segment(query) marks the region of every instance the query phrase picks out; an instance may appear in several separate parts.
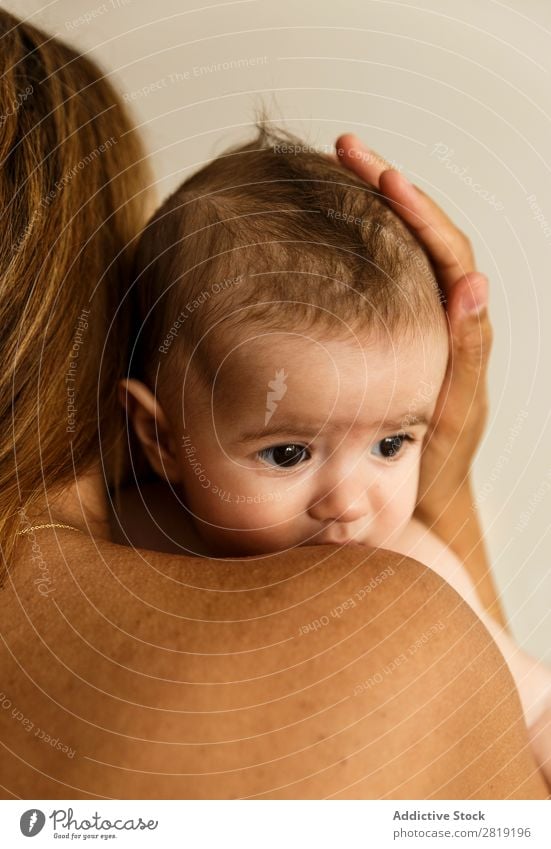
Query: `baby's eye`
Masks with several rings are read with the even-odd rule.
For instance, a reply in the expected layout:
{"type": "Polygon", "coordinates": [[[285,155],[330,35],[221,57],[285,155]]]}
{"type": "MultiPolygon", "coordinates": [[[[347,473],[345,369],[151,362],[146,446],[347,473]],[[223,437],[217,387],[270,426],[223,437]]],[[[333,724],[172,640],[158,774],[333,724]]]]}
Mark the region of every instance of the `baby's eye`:
{"type": "Polygon", "coordinates": [[[376,443],[372,450],[372,453],[380,457],[391,459],[395,457],[402,449],[404,442],[408,441],[413,443],[413,438],[407,434],[397,434],[384,438],[376,443]]]}
{"type": "Polygon", "coordinates": [[[291,443],[268,447],[259,451],[258,455],[261,459],[266,460],[271,464],[281,467],[288,467],[296,465],[300,462],[307,449],[306,447],[298,444],[291,443]]]}

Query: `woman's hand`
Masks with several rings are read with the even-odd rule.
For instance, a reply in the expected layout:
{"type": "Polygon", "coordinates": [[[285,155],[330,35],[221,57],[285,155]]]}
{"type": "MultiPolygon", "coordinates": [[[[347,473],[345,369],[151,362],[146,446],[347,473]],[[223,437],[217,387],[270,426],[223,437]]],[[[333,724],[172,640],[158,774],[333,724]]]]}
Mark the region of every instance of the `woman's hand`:
{"type": "Polygon", "coordinates": [[[445,297],[450,333],[450,359],[431,425],[424,446],[416,515],[445,541],[463,562],[486,609],[504,626],[505,621],[492,579],[470,481],[470,469],[484,430],[488,409],[486,378],[492,339],[492,331],[488,315],[488,280],[475,269],[475,260],[470,242],[433,200],[353,135],[345,134],[337,139],[336,150],[340,163],[379,190],[425,248],[445,297]]]}
{"type": "Polygon", "coordinates": [[[492,332],[487,310],[488,292],[487,278],[475,270],[474,255],[469,241],[432,199],[352,135],[346,133],[336,141],[337,154],[341,164],[377,188],[409,227],[428,253],[441,288],[446,296],[451,340],[451,356],[423,456],[418,507],[422,518],[434,522],[459,488],[469,485],[469,471],[486,423],[488,405],[487,400],[486,375],[492,339],[492,332]]]}

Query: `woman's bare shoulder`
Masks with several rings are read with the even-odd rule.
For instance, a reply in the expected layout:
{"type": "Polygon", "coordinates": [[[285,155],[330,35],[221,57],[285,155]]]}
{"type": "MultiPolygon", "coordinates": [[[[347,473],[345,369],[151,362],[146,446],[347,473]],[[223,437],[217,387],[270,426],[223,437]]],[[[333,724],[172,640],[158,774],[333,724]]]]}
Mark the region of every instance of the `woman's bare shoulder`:
{"type": "Polygon", "coordinates": [[[389,798],[544,796],[544,790],[528,750],[515,688],[491,639],[461,599],[431,570],[391,552],[314,546],[240,561],[179,557],[89,540],[67,532],[42,532],[38,560],[28,544],[0,595],[6,696],[30,724],[0,711],[1,740],[8,748],[6,787],[21,797],[212,798],[389,798]]]}

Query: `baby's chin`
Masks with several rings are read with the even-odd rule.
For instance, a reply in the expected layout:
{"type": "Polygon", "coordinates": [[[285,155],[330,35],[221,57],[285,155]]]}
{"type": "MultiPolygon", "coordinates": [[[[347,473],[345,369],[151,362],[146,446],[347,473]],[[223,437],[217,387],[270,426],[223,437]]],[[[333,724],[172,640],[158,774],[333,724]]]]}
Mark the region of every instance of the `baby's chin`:
{"type": "Polygon", "coordinates": [[[399,544],[402,534],[411,517],[404,517],[391,533],[380,528],[376,529],[372,527],[367,531],[347,534],[343,529],[328,529],[307,535],[299,535],[291,533],[267,534],[259,530],[226,531],[222,528],[215,528],[211,525],[201,526],[200,521],[196,527],[203,549],[200,554],[220,558],[239,558],[271,555],[301,547],[329,545],[341,548],[381,548],[392,549],[399,544]]]}
{"type": "Polygon", "coordinates": [[[303,540],[284,542],[254,540],[228,541],[224,542],[220,540],[215,545],[210,547],[210,556],[216,557],[235,558],[260,557],[281,553],[301,547],[318,547],[324,545],[330,545],[340,548],[374,548],[369,542],[351,540],[343,543],[332,541],[322,542],[309,538],[303,540]]]}
{"type": "Polygon", "coordinates": [[[209,533],[199,527],[197,531],[202,541],[202,555],[220,558],[235,558],[258,557],[285,552],[298,547],[317,545],[313,538],[305,538],[284,536],[272,537],[253,530],[236,533],[213,532],[212,526],[209,533]]]}

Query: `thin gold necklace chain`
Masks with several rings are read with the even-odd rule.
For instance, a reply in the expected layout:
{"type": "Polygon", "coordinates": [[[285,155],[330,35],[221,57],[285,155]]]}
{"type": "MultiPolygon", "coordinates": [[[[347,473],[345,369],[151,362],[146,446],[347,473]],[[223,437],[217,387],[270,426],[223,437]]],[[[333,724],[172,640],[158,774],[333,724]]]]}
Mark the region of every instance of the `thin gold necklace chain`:
{"type": "Polygon", "coordinates": [[[57,523],[45,523],[33,526],[17,531],[17,535],[22,535],[38,529],[47,528],[62,528],[69,529],[73,530],[77,532],[84,533],[81,529],[76,528],[67,524],[57,523]]]}

